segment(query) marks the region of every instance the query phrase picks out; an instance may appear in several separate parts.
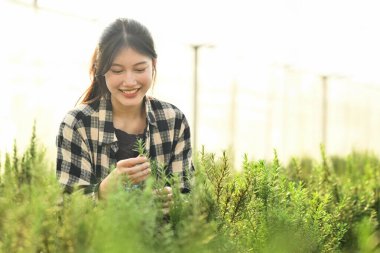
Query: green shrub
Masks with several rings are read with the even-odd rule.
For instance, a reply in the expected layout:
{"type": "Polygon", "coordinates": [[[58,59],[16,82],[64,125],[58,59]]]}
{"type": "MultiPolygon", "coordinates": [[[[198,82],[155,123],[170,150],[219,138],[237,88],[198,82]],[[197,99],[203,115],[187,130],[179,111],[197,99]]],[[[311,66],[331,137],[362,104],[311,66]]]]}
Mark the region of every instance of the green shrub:
{"type": "Polygon", "coordinates": [[[174,203],[170,211],[170,218],[163,214],[152,191],[170,179],[163,177],[162,167],[153,164],[158,181],[148,180],[144,188],[132,191],[119,190],[106,201],[95,202],[77,190],[71,195],[63,194],[55,176],[54,164],[45,157],[45,150],[37,141],[34,129],[28,149],[20,156],[15,143],[12,154],[5,154],[5,161],[0,167],[0,252],[134,252],[297,252],[379,252],[379,171],[380,161],[374,154],[355,152],[345,157],[328,157],[321,148],[321,162],[307,158],[295,158],[286,166],[281,164],[275,152],[273,161],[250,161],[246,155],[240,171],[232,168],[229,156],[225,151],[220,157],[202,150],[195,162],[195,171],[192,191],[188,194],[180,194],[175,178],[170,180],[174,190],[174,203]]]}

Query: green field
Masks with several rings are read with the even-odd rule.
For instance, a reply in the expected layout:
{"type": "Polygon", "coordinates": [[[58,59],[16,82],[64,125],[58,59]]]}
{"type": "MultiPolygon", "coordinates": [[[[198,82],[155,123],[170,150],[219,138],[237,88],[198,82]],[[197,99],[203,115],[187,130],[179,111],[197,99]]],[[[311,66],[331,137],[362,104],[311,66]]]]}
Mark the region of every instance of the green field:
{"type": "Polygon", "coordinates": [[[54,161],[44,155],[44,149],[33,134],[29,147],[23,154],[19,154],[15,146],[13,154],[2,154],[7,157],[1,166],[0,181],[0,253],[19,252],[65,252],[96,253],[105,252],[293,252],[380,252],[380,236],[378,223],[380,219],[380,158],[368,152],[354,152],[344,157],[328,156],[321,147],[321,160],[314,160],[303,157],[295,158],[288,164],[282,164],[275,153],[272,161],[251,161],[246,157],[239,170],[232,169],[228,153],[214,154],[202,150],[195,162],[194,186],[190,194],[181,194],[175,186],[174,204],[170,211],[170,219],[164,216],[152,192],[155,187],[165,182],[165,178],[148,182],[144,189],[127,192],[122,189],[111,196],[108,201],[95,201],[78,191],[71,195],[63,195],[55,177],[54,161]]]}

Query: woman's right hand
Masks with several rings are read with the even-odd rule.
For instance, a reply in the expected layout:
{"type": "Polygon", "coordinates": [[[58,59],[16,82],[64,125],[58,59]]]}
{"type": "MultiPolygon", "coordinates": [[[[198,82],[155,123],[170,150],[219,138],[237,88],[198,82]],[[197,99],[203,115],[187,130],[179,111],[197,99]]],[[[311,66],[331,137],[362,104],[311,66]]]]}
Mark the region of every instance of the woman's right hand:
{"type": "Polygon", "coordinates": [[[128,181],[134,184],[138,184],[144,181],[149,177],[150,173],[150,164],[147,158],[143,156],[138,156],[138,157],[121,160],[116,164],[116,168],[100,183],[99,188],[99,198],[106,198],[108,194],[112,191],[117,189],[117,185],[121,182],[124,183],[128,181]]]}

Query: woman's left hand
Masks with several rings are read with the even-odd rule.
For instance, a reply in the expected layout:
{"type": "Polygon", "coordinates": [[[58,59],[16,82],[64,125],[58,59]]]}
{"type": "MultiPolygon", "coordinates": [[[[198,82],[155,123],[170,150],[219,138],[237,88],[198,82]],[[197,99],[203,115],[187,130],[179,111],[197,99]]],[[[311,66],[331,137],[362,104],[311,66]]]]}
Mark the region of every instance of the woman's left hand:
{"type": "Polygon", "coordinates": [[[170,207],[173,203],[173,194],[172,189],[170,186],[166,186],[162,189],[160,189],[155,191],[157,198],[161,205],[162,210],[164,214],[168,214],[170,209],[170,207]]]}

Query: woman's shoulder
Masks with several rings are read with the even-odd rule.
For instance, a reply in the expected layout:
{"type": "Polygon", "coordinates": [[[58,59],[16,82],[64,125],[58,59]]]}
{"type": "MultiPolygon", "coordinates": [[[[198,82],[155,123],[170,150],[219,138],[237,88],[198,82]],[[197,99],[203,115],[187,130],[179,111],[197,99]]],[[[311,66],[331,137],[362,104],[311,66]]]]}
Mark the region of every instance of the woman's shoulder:
{"type": "Polygon", "coordinates": [[[98,105],[97,103],[87,104],[82,103],[77,105],[73,108],[68,111],[64,117],[62,124],[63,123],[64,123],[70,126],[74,126],[78,124],[78,122],[84,123],[87,122],[91,123],[91,118],[96,117],[97,117],[98,113],[98,105]]]}
{"type": "Polygon", "coordinates": [[[167,119],[165,120],[172,118],[185,118],[184,114],[178,107],[171,103],[158,99],[154,97],[147,96],[148,107],[151,112],[155,115],[157,119],[167,119]]]}

